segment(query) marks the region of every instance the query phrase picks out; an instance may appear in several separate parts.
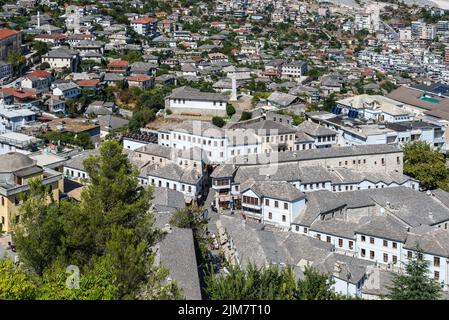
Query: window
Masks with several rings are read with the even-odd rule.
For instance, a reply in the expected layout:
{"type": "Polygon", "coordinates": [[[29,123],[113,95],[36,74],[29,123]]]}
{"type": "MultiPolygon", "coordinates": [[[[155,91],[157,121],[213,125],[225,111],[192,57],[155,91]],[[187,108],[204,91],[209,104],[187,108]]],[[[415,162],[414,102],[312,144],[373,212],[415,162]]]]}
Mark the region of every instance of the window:
{"type": "Polygon", "coordinates": [[[299,231],[299,226],[295,226],[295,230],[298,231],[299,231]]]}
{"type": "Polygon", "coordinates": [[[438,257],[434,257],[434,266],[436,267],[440,267],[440,258],[438,257]]]}
{"type": "Polygon", "coordinates": [[[331,237],[330,236],[326,236],[326,242],[330,243],[331,241],[331,237]]]}
{"type": "Polygon", "coordinates": [[[410,251],[408,251],[407,254],[408,259],[411,259],[412,257],[412,252],[410,251]]]}
{"type": "Polygon", "coordinates": [[[388,241],[387,240],[383,240],[383,245],[384,247],[388,247],[388,241]]]}
{"type": "Polygon", "coordinates": [[[278,208],[278,201],[274,201],[274,207],[278,208]]]}
{"type": "Polygon", "coordinates": [[[440,276],[438,271],[434,271],[434,279],[438,281],[440,276]]]}
{"type": "Polygon", "coordinates": [[[273,213],[269,212],[268,217],[268,219],[272,219],[272,214],[273,213]]]}
{"type": "Polygon", "coordinates": [[[258,206],[259,204],[258,200],[259,200],[258,198],[247,196],[243,196],[243,203],[251,205],[255,205],[258,206]]]}
{"type": "Polygon", "coordinates": [[[364,242],[366,241],[366,237],[365,236],[361,236],[361,241],[364,242]]]}
{"type": "Polygon", "coordinates": [[[318,240],[321,240],[321,235],[319,234],[317,234],[316,237],[318,240]]]}
{"type": "Polygon", "coordinates": [[[374,251],[370,251],[370,259],[374,259],[375,258],[375,254],[374,251]]]}
{"type": "Polygon", "coordinates": [[[366,250],[365,249],[361,249],[361,256],[364,257],[365,257],[366,253],[366,250]]]}
{"type": "Polygon", "coordinates": [[[338,243],[339,247],[343,247],[343,239],[338,239],[338,243]]]}
{"type": "Polygon", "coordinates": [[[374,238],[372,237],[370,237],[370,244],[374,244],[374,238]]]}
{"type": "Polygon", "coordinates": [[[384,262],[388,262],[388,254],[384,253],[383,256],[383,260],[384,262]]]}
{"type": "Polygon", "coordinates": [[[286,222],[286,215],[282,215],[282,222],[286,222]]]}
{"type": "Polygon", "coordinates": [[[308,233],[308,228],[304,227],[303,231],[305,232],[303,233],[308,233]]]}
{"type": "Polygon", "coordinates": [[[188,186],[188,192],[191,192],[192,190],[191,186],[188,186]]]}
{"type": "Polygon", "coordinates": [[[269,199],[265,199],[265,205],[268,206],[269,206],[269,199]]]}
{"type": "Polygon", "coordinates": [[[392,247],[396,249],[397,247],[397,243],[396,242],[392,242],[392,247]]]}
{"type": "Polygon", "coordinates": [[[393,264],[396,264],[397,262],[397,256],[393,255],[392,258],[393,264]]]}
{"type": "Polygon", "coordinates": [[[284,203],[284,209],[287,210],[288,210],[288,203],[284,203]]]}
{"type": "Polygon", "coordinates": [[[353,247],[353,241],[349,241],[349,249],[351,249],[352,251],[353,247]]]}

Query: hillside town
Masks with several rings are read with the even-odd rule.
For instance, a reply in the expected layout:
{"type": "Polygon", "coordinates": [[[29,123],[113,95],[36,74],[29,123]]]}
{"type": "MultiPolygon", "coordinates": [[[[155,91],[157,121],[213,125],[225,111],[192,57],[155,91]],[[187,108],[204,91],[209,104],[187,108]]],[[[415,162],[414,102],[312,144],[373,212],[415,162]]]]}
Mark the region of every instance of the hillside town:
{"type": "MultiPolygon", "coordinates": [[[[137,234],[145,233],[128,218],[141,215],[132,211],[152,212],[151,225],[164,235],[146,242],[152,261],[166,271],[162,283],[175,284],[188,301],[215,298],[205,279],[206,265],[211,265],[215,274],[225,277],[237,268],[291,268],[295,280],[306,281],[311,267],[326,280],[333,294],[350,299],[390,299],[396,278],[407,274],[411,261],[423,261],[427,268],[424,275],[438,290],[439,299],[449,299],[449,7],[440,1],[420,1],[226,0],[115,1],[111,0],[6,0],[0,10],[0,255],[41,275],[59,268],[37,262],[32,250],[61,253],[63,267],[85,263],[93,270],[86,253],[112,257],[106,248],[120,232],[99,231],[104,224],[94,220],[88,227],[79,221],[94,212],[113,212],[107,223],[129,216],[122,224],[137,234]],[[56,228],[56,222],[35,222],[56,215],[54,207],[71,218],[60,223],[67,234],[56,242],[57,229],[51,229],[52,241],[39,240],[34,249],[30,229],[56,228]],[[48,190],[48,201],[35,197],[39,188],[48,190]],[[150,195],[144,209],[139,195],[150,195]],[[82,230],[92,230],[92,238],[83,235],[82,230]],[[92,248],[104,236],[105,245],[92,248]],[[71,229],[79,232],[68,237],[71,229]]],[[[119,290],[93,299],[156,298],[147,294],[119,290]]],[[[55,297],[45,291],[44,299],[55,297]]],[[[123,260],[130,253],[123,248],[123,260]]]]}

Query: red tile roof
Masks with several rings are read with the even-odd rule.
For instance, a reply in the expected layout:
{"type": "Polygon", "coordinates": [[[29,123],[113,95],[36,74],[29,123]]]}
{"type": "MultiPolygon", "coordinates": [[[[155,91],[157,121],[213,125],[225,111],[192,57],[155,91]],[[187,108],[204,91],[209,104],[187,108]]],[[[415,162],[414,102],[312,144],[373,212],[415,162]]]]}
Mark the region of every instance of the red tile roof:
{"type": "Polygon", "coordinates": [[[13,30],[5,28],[1,29],[0,30],[0,40],[3,40],[12,36],[14,36],[18,34],[18,31],[13,30]]]}
{"type": "Polygon", "coordinates": [[[44,70],[36,70],[26,75],[26,77],[30,77],[45,78],[51,76],[51,73],[48,72],[44,70]]]}
{"type": "Polygon", "coordinates": [[[136,74],[138,75],[128,77],[127,79],[128,81],[141,82],[148,81],[152,79],[151,77],[141,74],[136,74]]]}
{"type": "Polygon", "coordinates": [[[31,91],[23,91],[25,90],[19,91],[14,88],[10,88],[6,87],[0,89],[1,92],[6,93],[12,95],[17,98],[21,99],[25,98],[29,98],[35,96],[35,90],[31,91]]]}
{"type": "Polygon", "coordinates": [[[75,83],[78,85],[82,87],[88,87],[97,86],[100,82],[99,80],[95,79],[87,79],[83,80],[79,80],[75,83]]]}
{"type": "Polygon", "coordinates": [[[44,34],[38,35],[34,38],[47,39],[64,39],[67,37],[63,34],[59,33],[54,33],[56,34],[44,34]]]}
{"type": "Polygon", "coordinates": [[[149,17],[146,17],[142,18],[131,20],[131,23],[135,23],[144,24],[154,23],[158,21],[158,19],[149,17]]]}
{"type": "Polygon", "coordinates": [[[108,68],[112,67],[117,68],[125,68],[129,66],[129,62],[124,60],[114,60],[116,61],[111,61],[107,66],[108,68]]]}

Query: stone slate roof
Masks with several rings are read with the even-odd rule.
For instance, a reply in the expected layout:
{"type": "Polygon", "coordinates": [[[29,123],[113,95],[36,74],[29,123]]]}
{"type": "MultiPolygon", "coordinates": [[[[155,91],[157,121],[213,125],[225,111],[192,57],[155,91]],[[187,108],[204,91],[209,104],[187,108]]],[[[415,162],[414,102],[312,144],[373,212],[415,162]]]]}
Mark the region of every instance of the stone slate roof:
{"type": "Polygon", "coordinates": [[[73,58],[73,56],[78,54],[78,52],[67,48],[61,47],[62,48],[55,49],[48,52],[44,57],[51,58],[65,58],[65,59],[69,58],[73,58]]]}
{"type": "Polygon", "coordinates": [[[224,164],[217,166],[213,172],[210,175],[211,178],[223,178],[232,177],[234,174],[236,170],[236,168],[234,165],[230,164],[224,164]]]}
{"type": "Polygon", "coordinates": [[[388,237],[395,237],[398,241],[404,237],[403,233],[397,226],[410,227],[417,227],[421,225],[433,226],[449,220],[449,209],[433,198],[425,194],[406,187],[399,186],[397,187],[360,190],[334,193],[326,190],[307,193],[307,206],[293,223],[309,226],[317,219],[319,215],[345,207],[350,208],[362,208],[376,205],[385,208],[389,215],[393,216],[395,220],[392,221],[379,219],[367,220],[360,219],[361,232],[377,232],[379,236],[388,237]],[[362,229],[362,223],[371,223],[368,227],[362,229]]]}
{"type": "Polygon", "coordinates": [[[374,265],[374,263],[369,261],[356,258],[342,254],[334,253],[334,254],[327,256],[323,261],[316,264],[318,270],[324,273],[331,274],[335,277],[345,281],[349,280],[348,281],[353,284],[357,284],[365,275],[368,267],[374,265]],[[351,276],[348,280],[348,273],[351,276]]]}
{"type": "Polygon", "coordinates": [[[276,166],[264,165],[266,166],[248,167],[239,167],[235,176],[235,182],[240,183],[250,178],[259,181],[277,181],[286,182],[301,181],[302,183],[317,182],[327,182],[332,180],[332,175],[328,170],[321,166],[313,166],[303,167],[293,164],[280,164],[276,166]]]}
{"type": "Polygon", "coordinates": [[[354,231],[358,225],[358,223],[341,219],[332,219],[327,221],[323,220],[317,220],[311,224],[310,229],[311,230],[324,233],[329,234],[336,236],[343,237],[350,239],[354,239],[354,231]]]}
{"type": "Polygon", "coordinates": [[[345,183],[349,183],[353,182],[355,183],[365,181],[369,181],[373,183],[377,183],[382,182],[388,185],[388,184],[395,183],[402,184],[410,180],[415,181],[417,180],[398,172],[384,172],[380,171],[376,172],[362,172],[354,170],[347,168],[334,168],[330,171],[332,178],[331,180],[333,184],[345,183]]]}
{"type": "MultiPolygon", "coordinates": [[[[310,160],[326,159],[329,158],[358,156],[395,153],[400,153],[402,152],[400,148],[394,145],[378,144],[373,145],[368,145],[346,146],[335,148],[325,148],[302,150],[299,152],[295,151],[273,152],[269,155],[280,163],[285,162],[292,162],[310,160]]],[[[238,156],[228,160],[237,164],[244,165],[246,164],[255,165],[266,163],[266,156],[262,157],[255,155],[243,156],[238,156]]]]}
{"type": "Polygon", "coordinates": [[[214,125],[210,122],[206,121],[188,120],[179,123],[174,125],[167,129],[172,131],[191,134],[198,135],[205,137],[214,138],[225,138],[225,131],[222,129],[214,125]]]}
{"type": "Polygon", "coordinates": [[[282,107],[286,107],[291,104],[299,100],[299,98],[298,97],[287,93],[279,92],[274,92],[266,99],[270,102],[278,105],[282,107]]]}
{"type": "MultiPolygon", "coordinates": [[[[153,210],[159,213],[167,213],[165,212],[173,213],[177,210],[185,207],[185,202],[184,195],[179,191],[178,191],[163,187],[155,187],[152,196],[151,205],[152,203],[152,210],[153,210]]],[[[156,224],[158,222],[156,217],[156,224]]]]}
{"type": "Polygon", "coordinates": [[[87,150],[83,151],[77,155],[73,156],[71,159],[67,160],[64,166],[70,168],[77,169],[75,170],[85,171],[84,167],[83,162],[86,159],[90,156],[98,156],[99,154],[99,149],[93,149],[91,150],[87,150]]]}
{"type": "Polygon", "coordinates": [[[140,73],[144,72],[145,73],[151,70],[152,69],[156,69],[158,66],[154,64],[150,63],[140,62],[134,62],[136,63],[132,63],[131,66],[130,71],[133,73],[140,73]]]}
{"type": "Polygon", "coordinates": [[[270,120],[262,120],[264,121],[260,121],[251,123],[247,123],[242,125],[241,128],[253,130],[258,134],[261,135],[273,135],[288,134],[293,133],[296,131],[292,127],[281,124],[281,123],[270,120]]]}
{"type": "Polygon", "coordinates": [[[121,128],[125,126],[130,122],[126,119],[110,115],[101,115],[97,117],[97,118],[101,127],[109,127],[113,129],[121,128]]]}
{"type": "Polygon", "coordinates": [[[145,154],[152,155],[168,159],[171,159],[173,154],[173,149],[170,147],[164,146],[157,144],[151,143],[140,147],[135,150],[137,152],[143,153],[145,154]]]}
{"type": "Polygon", "coordinates": [[[361,225],[354,229],[358,233],[377,237],[391,240],[396,241],[404,242],[407,237],[407,230],[406,225],[389,216],[378,216],[376,217],[372,217],[365,219],[361,218],[361,225]]]}
{"type": "Polygon", "coordinates": [[[105,73],[104,77],[104,81],[122,81],[126,78],[124,76],[119,74],[113,73],[105,73]]]}
{"type": "Polygon", "coordinates": [[[415,228],[411,228],[406,241],[404,245],[404,249],[416,250],[417,243],[425,253],[432,254],[438,256],[445,257],[449,257],[449,250],[448,246],[449,240],[449,233],[444,229],[426,226],[423,225],[415,228]]]}
{"type": "Polygon", "coordinates": [[[199,277],[193,238],[193,234],[191,229],[184,229],[173,227],[171,232],[165,235],[164,239],[159,243],[159,252],[161,265],[165,266],[169,271],[169,277],[177,283],[182,288],[182,292],[186,299],[191,300],[201,300],[201,294],[199,277]]]}
{"type": "Polygon", "coordinates": [[[179,88],[174,89],[168,98],[173,99],[199,100],[204,101],[219,101],[226,102],[228,101],[228,97],[219,93],[203,92],[197,89],[192,88],[183,86],[179,88]]]}
{"type": "Polygon", "coordinates": [[[394,188],[384,188],[380,189],[360,190],[363,192],[369,193],[370,196],[375,202],[384,207],[389,207],[392,214],[407,224],[412,227],[416,227],[420,225],[434,225],[449,220],[449,209],[424,193],[416,191],[410,188],[402,187],[396,187],[394,188]]]}
{"type": "Polygon", "coordinates": [[[346,276],[349,270],[351,274],[350,283],[358,283],[364,276],[368,267],[373,265],[372,262],[351,257],[333,252],[334,245],[309,237],[288,232],[281,232],[269,231],[261,225],[249,223],[241,219],[221,214],[219,222],[226,231],[236,247],[240,264],[244,266],[251,262],[260,267],[272,264],[292,267],[297,278],[303,278],[303,267],[308,264],[316,267],[322,272],[344,280],[346,280],[346,276]],[[340,266],[340,271],[336,273],[335,268],[336,264],[340,266]]]}
{"type": "Polygon", "coordinates": [[[297,131],[295,134],[296,140],[295,138],[295,143],[312,142],[314,142],[314,139],[305,133],[301,131],[297,131]]]}
{"type": "Polygon", "coordinates": [[[325,190],[321,190],[323,191],[318,191],[307,193],[306,207],[304,211],[300,212],[299,216],[295,219],[294,223],[302,225],[309,226],[317,219],[320,214],[322,214],[343,208],[347,204],[339,195],[339,193],[335,193],[325,190]]]}
{"type": "Polygon", "coordinates": [[[201,173],[197,171],[190,168],[183,168],[175,163],[169,163],[163,166],[156,164],[150,164],[141,169],[141,175],[145,176],[156,177],[179,182],[192,185],[196,185],[200,181],[201,177],[201,173]]]}
{"type": "Polygon", "coordinates": [[[296,188],[290,184],[284,182],[270,181],[264,181],[262,182],[253,183],[248,187],[244,189],[242,186],[242,194],[249,189],[256,193],[260,198],[265,197],[277,199],[281,200],[290,201],[290,202],[305,198],[305,194],[300,191],[296,188]]]}
{"type": "Polygon", "coordinates": [[[328,243],[309,237],[288,232],[274,232],[265,230],[263,225],[246,222],[242,219],[225,215],[221,215],[219,221],[233,241],[237,249],[239,261],[245,267],[250,261],[261,267],[270,264],[281,264],[293,266],[297,278],[303,278],[303,273],[300,267],[312,262],[324,260],[332,251],[334,246],[328,243]]]}
{"type": "Polygon", "coordinates": [[[335,131],[327,128],[318,124],[314,123],[310,121],[305,121],[300,124],[297,128],[299,132],[303,132],[310,136],[315,137],[324,136],[335,135],[338,133],[335,131]]]}

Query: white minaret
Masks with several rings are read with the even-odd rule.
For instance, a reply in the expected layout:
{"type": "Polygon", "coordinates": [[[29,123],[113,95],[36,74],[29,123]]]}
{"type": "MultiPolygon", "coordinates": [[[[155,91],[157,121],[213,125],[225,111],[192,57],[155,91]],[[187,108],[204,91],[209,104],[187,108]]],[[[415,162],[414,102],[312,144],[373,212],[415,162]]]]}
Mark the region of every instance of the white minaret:
{"type": "Polygon", "coordinates": [[[237,101],[237,89],[236,78],[236,74],[235,72],[229,77],[231,78],[232,86],[232,90],[231,94],[230,101],[237,101]]]}
{"type": "Polygon", "coordinates": [[[39,30],[40,26],[40,13],[38,10],[37,15],[37,27],[39,30]]]}

